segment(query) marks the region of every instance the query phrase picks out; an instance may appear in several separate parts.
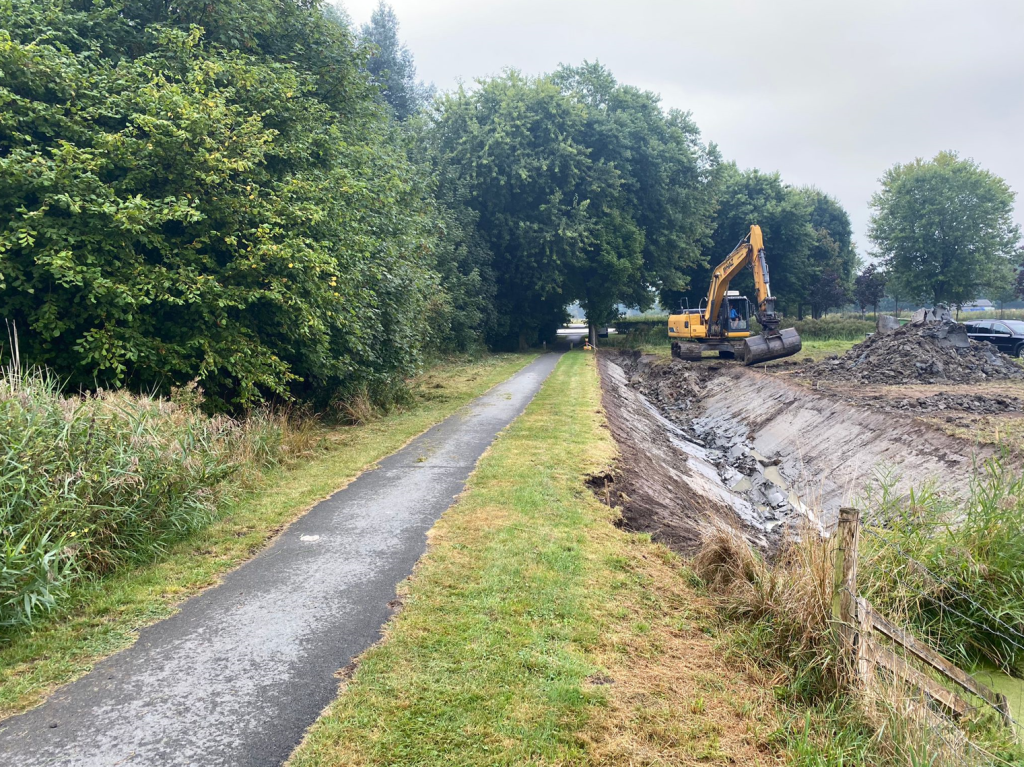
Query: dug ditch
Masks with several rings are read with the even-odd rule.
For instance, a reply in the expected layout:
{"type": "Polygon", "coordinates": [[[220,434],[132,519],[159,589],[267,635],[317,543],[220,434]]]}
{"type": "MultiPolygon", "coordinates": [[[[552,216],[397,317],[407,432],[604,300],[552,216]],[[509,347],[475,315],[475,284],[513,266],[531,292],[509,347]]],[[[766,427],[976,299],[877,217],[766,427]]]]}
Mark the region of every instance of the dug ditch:
{"type": "Polygon", "coordinates": [[[625,526],[649,533],[680,552],[693,551],[707,522],[717,519],[736,525],[754,545],[771,551],[787,530],[797,530],[809,525],[826,531],[833,526],[840,506],[858,501],[867,486],[884,474],[899,494],[927,484],[944,493],[964,493],[976,468],[995,453],[992,448],[971,445],[908,416],[840,401],[775,375],[731,365],[673,361],[637,353],[602,353],[599,359],[606,410],[611,431],[619,445],[621,457],[615,475],[596,481],[608,501],[620,503],[625,526]]]}

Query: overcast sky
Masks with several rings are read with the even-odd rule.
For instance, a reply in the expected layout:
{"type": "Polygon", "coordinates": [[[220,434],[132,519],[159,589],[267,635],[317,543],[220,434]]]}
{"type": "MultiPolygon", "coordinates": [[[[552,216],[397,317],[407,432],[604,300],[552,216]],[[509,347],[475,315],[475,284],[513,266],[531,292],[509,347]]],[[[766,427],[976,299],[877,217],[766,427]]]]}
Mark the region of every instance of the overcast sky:
{"type": "MultiPolygon", "coordinates": [[[[1006,179],[1016,191],[1024,190],[1024,0],[771,0],[703,0],[694,3],[665,0],[390,0],[402,24],[401,35],[415,56],[419,77],[445,90],[512,66],[532,75],[550,71],[559,64],[598,60],[610,68],[619,81],[660,93],[665,106],[691,111],[706,140],[717,142],[724,157],[746,167],[780,171],[787,183],[816,186],[838,198],[850,213],[860,253],[867,251],[868,201],[886,167],[951,148],[1006,179]]],[[[378,0],[343,0],[356,25],[367,21],[378,0]]],[[[1024,220],[1024,200],[1017,200],[1018,221],[1024,220]]]]}

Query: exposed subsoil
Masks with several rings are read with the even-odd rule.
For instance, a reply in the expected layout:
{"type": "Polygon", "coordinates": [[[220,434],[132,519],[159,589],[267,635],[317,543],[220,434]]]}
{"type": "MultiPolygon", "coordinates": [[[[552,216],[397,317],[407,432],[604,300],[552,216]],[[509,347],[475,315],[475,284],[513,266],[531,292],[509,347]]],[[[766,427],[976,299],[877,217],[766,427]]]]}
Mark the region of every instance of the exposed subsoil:
{"type": "Polygon", "coordinates": [[[1024,368],[989,344],[972,340],[967,335],[965,326],[954,322],[934,323],[909,324],[888,332],[873,334],[841,356],[837,356],[804,367],[800,373],[814,379],[863,383],[902,384],[919,382],[936,383],[973,383],[996,380],[1024,380],[1024,368]]]}
{"type": "Polygon", "coordinates": [[[607,501],[621,504],[625,526],[650,533],[678,551],[689,552],[699,541],[705,523],[712,517],[732,522],[756,545],[771,551],[783,536],[809,526],[829,530],[841,505],[858,502],[866,486],[885,475],[896,493],[929,483],[941,492],[964,492],[976,467],[995,452],[993,448],[972,445],[938,430],[915,416],[950,413],[950,417],[1020,412],[1023,402],[1011,395],[935,392],[927,387],[906,387],[907,396],[872,394],[869,405],[849,398],[816,392],[781,375],[765,374],[728,363],[688,362],[624,352],[600,354],[605,410],[622,455],[615,478],[601,477],[596,488],[607,501]]]}

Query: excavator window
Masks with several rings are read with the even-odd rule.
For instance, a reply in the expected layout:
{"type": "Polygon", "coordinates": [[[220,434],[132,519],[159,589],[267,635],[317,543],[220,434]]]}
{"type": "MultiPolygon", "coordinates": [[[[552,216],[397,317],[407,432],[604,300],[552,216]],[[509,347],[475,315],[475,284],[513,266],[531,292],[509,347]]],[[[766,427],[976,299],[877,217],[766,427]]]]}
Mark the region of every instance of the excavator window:
{"type": "Polygon", "coordinates": [[[736,297],[727,297],[723,310],[726,315],[725,322],[729,332],[745,331],[749,331],[749,303],[747,298],[743,296],[736,297]]]}

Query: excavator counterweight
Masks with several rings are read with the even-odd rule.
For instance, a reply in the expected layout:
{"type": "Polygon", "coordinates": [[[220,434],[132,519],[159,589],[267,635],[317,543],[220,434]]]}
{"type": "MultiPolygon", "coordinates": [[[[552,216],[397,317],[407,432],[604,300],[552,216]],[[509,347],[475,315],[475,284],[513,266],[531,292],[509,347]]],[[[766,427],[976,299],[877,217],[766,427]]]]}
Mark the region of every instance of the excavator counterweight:
{"type": "Polygon", "coordinates": [[[802,343],[798,333],[792,328],[780,329],[781,319],[775,309],[775,299],[771,293],[768,269],[760,226],[752,225],[749,233],[714,271],[706,299],[701,308],[669,316],[668,331],[671,338],[685,340],[672,342],[673,357],[693,360],[700,359],[702,350],[718,351],[722,357],[739,357],[746,366],[790,356],[800,351],[802,343]],[[756,294],[756,317],[762,329],[760,334],[750,335],[749,300],[728,289],[731,281],[748,265],[753,269],[756,294]]]}

